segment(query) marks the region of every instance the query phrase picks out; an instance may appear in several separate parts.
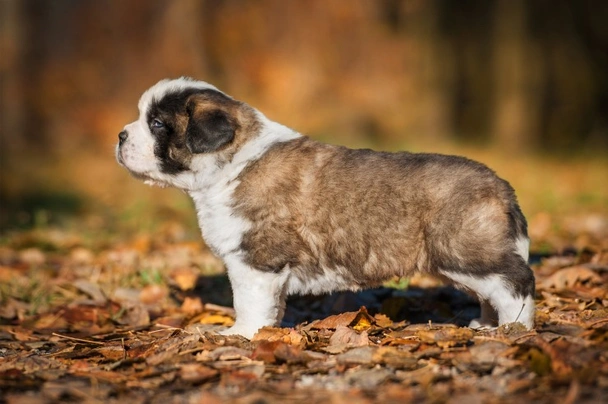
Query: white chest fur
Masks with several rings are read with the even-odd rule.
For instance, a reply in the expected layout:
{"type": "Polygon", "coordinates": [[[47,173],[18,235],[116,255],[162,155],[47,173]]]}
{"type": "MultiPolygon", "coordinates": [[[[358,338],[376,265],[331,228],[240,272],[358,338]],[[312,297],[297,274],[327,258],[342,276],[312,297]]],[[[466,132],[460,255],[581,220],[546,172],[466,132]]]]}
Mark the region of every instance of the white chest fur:
{"type": "Polygon", "coordinates": [[[244,145],[231,161],[220,166],[217,162],[208,160],[208,156],[202,156],[197,168],[193,166],[194,178],[194,183],[188,191],[195,204],[199,223],[204,240],[214,253],[223,258],[230,254],[238,252],[244,233],[250,228],[250,223],[244,218],[237,215],[234,210],[234,203],[233,194],[239,183],[238,177],[244,168],[250,163],[262,157],[265,152],[274,144],[291,140],[302,136],[296,132],[279,124],[269,121],[261,113],[258,117],[263,125],[259,135],[244,145]]]}
{"type": "Polygon", "coordinates": [[[248,229],[250,225],[245,219],[235,215],[233,207],[233,193],[238,184],[237,179],[220,180],[206,189],[190,192],[196,207],[198,220],[204,240],[216,255],[223,257],[239,248],[243,235],[248,229]]]}

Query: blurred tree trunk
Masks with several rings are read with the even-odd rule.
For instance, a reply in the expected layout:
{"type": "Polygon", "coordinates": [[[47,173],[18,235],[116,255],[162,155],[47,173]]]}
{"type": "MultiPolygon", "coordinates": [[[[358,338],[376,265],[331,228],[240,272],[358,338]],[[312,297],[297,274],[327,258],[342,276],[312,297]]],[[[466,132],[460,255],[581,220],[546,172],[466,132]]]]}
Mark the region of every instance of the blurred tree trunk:
{"type": "Polygon", "coordinates": [[[426,138],[432,141],[446,140],[454,131],[452,116],[454,83],[454,59],[453,50],[446,37],[441,21],[443,8],[439,1],[434,0],[423,3],[417,21],[412,21],[421,40],[421,50],[422,70],[419,72],[422,80],[422,88],[421,101],[423,105],[423,130],[426,138]]]}
{"type": "MultiPolygon", "coordinates": [[[[0,52],[1,56],[0,62],[0,153],[8,154],[23,142],[21,128],[23,124],[23,90],[19,64],[22,48],[19,46],[23,39],[23,17],[18,2],[10,1],[0,1],[0,52]]],[[[0,154],[0,159],[4,163],[4,158],[0,154]]]]}
{"type": "MultiPolygon", "coordinates": [[[[203,30],[201,26],[201,18],[204,8],[204,2],[197,0],[182,0],[178,1],[162,2],[164,8],[158,30],[155,34],[155,40],[150,42],[157,44],[148,48],[148,56],[151,63],[162,63],[164,70],[173,77],[186,75],[197,76],[206,71],[206,53],[203,47],[203,30]],[[176,20],[180,24],[175,24],[176,20]]],[[[195,77],[204,81],[204,77],[195,77]]]]}
{"type": "Polygon", "coordinates": [[[495,11],[495,54],[493,58],[493,65],[495,81],[495,105],[493,131],[495,142],[498,146],[506,150],[519,151],[536,146],[540,132],[539,121],[541,106],[541,92],[539,88],[539,53],[527,33],[527,13],[525,0],[497,0],[495,11]]]}

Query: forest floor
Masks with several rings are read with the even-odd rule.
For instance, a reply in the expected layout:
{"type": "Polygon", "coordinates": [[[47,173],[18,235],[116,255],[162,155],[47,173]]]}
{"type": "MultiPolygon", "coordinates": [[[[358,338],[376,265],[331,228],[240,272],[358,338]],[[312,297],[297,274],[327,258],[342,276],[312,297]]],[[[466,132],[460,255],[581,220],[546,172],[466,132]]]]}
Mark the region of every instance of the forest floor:
{"type": "Polygon", "coordinates": [[[230,288],[222,266],[199,241],[183,240],[179,226],[167,226],[163,231],[124,239],[89,236],[86,240],[80,233],[51,228],[6,233],[0,247],[0,403],[88,402],[214,403],[225,402],[248,403],[496,402],[593,403],[606,402],[608,395],[608,235],[605,218],[600,220],[599,232],[578,234],[558,244],[578,246],[534,254],[532,264],[536,277],[536,329],[529,332],[516,324],[479,332],[464,326],[480,312],[477,303],[467,295],[429,278],[396,279],[379,288],[355,293],[344,293],[315,297],[291,298],[282,328],[264,328],[250,341],[238,336],[220,336],[213,331],[233,323],[230,288]]]}

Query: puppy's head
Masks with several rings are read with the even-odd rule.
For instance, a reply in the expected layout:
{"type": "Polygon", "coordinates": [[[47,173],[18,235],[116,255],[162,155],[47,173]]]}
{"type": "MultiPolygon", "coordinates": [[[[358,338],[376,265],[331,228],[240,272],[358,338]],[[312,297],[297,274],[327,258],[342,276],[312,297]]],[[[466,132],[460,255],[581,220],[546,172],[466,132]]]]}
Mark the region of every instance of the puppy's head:
{"type": "Polygon", "coordinates": [[[119,137],[119,142],[116,148],[116,157],[119,163],[128,169],[133,175],[146,181],[146,183],[164,186],[169,185],[179,185],[179,178],[191,172],[197,160],[228,158],[252,132],[256,114],[248,106],[229,97],[210,84],[185,78],[173,80],[163,80],[146,91],[139,100],[139,119],[125,126],[119,137]]]}

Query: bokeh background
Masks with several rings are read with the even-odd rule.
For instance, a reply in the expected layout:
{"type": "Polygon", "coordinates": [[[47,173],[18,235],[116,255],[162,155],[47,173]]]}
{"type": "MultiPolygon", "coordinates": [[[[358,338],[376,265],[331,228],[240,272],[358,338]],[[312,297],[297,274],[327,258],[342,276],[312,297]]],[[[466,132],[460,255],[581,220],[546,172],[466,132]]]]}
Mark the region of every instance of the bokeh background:
{"type": "Polygon", "coordinates": [[[208,81],[238,99],[246,101],[273,119],[318,139],[354,147],[456,153],[483,161],[514,185],[529,221],[536,250],[555,243],[556,231],[565,244],[585,244],[585,237],[601,237],[608,232],[608,2],[599,0],[290,0],[0,0],[1,159],[0,222],[3,233],[22,228],[57,226],[95,234],[165,231],[198,238],[194,212],[187,197],[176,190],[150,188],[133,179],[115,163],[113,151],[118,132],[137,117],[137,101],[142,92],[161,78],[185,75],[208,81]]]}

